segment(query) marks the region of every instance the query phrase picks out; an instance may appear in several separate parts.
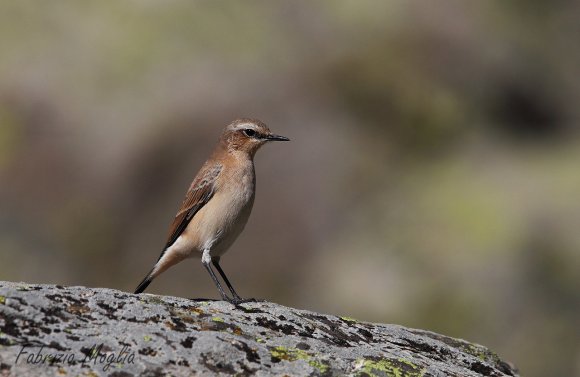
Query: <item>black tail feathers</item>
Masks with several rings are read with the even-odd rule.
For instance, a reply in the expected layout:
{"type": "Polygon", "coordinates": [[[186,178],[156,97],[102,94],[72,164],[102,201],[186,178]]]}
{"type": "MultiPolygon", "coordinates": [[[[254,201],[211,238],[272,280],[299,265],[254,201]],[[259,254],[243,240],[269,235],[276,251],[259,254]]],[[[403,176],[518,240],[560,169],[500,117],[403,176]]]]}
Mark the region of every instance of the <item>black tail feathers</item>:
{"type": "Polygon", "coordinates": [[[153,279],[152,279],[151,275],[151,271],[141,282],[138,286],[135,291],[135,294],[139,294],[143,292],[149,285],[153,279]]]}

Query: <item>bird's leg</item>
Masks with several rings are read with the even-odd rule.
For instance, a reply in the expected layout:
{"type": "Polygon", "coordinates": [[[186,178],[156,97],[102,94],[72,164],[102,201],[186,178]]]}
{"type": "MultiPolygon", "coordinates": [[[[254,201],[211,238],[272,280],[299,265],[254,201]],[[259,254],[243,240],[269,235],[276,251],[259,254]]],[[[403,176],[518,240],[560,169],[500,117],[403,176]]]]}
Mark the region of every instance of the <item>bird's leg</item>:
{"type": "Polygon", "coordinates": [[[215,266],[232,294],[235,301],[242,302],[244,301],[237,293],[229,281],[226,275],[219,264],[220,258],[221,257],[213,257],[212,260],[213,265],[215,266]]]}
{"type": "Polygon", "coordinates": [[[219,291],[221,295],[223,300],[230,302],[233,300],[229,297],[227,295],[224,291],[219,281],[212,268],[211,267],[211,257],[209,254],[209,249],[205,249],[202,256],[202,263],[209,273],[211,277],[219,291]]]}

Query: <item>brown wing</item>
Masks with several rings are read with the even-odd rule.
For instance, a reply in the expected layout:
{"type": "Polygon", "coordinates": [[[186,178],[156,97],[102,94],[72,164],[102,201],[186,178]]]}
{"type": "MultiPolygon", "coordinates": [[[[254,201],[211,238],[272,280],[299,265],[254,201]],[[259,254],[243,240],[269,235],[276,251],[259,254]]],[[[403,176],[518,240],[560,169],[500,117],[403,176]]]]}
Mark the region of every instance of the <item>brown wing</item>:
{"type": "Polygon", "coordinates": [[[166,249],[173,244],[185,229],[194,216],[211,198],[215,191],[215,183],[217,178],[222,170],[222,165],[217,164],[210,167],[204,166],[195,178],[188,191],[185,198],[170,227],[168,238],[164,249],[161,254],[160,259],[164,254],[166,249]]]}

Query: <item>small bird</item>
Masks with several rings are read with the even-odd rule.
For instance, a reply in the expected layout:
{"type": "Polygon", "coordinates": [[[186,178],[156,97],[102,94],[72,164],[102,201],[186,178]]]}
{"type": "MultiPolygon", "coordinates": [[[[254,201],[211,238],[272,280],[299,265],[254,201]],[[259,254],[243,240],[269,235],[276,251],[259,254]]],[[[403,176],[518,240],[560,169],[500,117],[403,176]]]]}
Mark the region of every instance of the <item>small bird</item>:
{"type": "Polygon", "coordinates": [[[261,146],[270,141],[290,141],[285,137],[273,134],[267,126],[259,120],[243,118],[234,121],[225,128],[211,156],[203,165],[191,184],[183,202],[171,224],[166,244],[157,262],[136,289],[135,294],[142,293],[155,278],[172,266],[190,257],[200,257],[203,265],[207,270],[224,300],[237,304],[246,301],[237,294],[219,264],[221,257],[233,243],[245,227],[254,203],[256,178],[253,159],[256,152],[261,146]],[[232,299],[227,295],[211,266],[214,265],[232,294],[232,299]]]}

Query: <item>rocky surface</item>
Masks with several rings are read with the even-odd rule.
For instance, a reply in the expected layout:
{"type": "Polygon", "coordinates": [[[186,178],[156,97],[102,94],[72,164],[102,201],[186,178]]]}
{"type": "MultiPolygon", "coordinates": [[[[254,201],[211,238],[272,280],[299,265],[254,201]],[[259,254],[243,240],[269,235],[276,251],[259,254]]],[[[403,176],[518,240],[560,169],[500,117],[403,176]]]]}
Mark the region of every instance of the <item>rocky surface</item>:
{"type": "Polygon", "coordinates": [[[221,301],[199,301],[175,297],[130,294],[116,290],[0,282],[0,376],[136,376],[243,375],[333,376],[337,375],[414,377],[419,376],[517,376],[515,369],[485,347],[423,330],[410,329],[395,325],[377,324],[290,308],[267,302],[245,303],[237,306],[221,301]]]}

